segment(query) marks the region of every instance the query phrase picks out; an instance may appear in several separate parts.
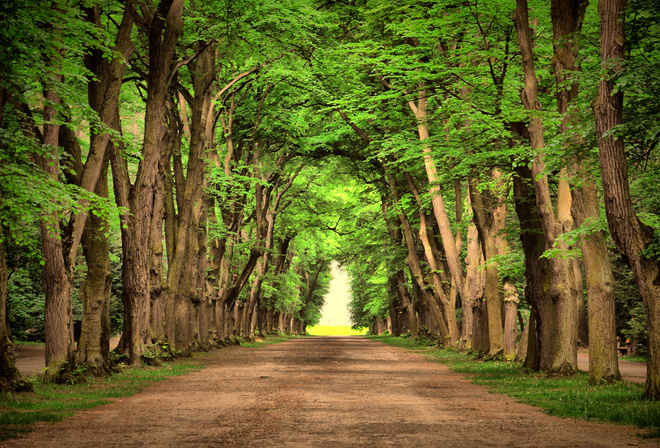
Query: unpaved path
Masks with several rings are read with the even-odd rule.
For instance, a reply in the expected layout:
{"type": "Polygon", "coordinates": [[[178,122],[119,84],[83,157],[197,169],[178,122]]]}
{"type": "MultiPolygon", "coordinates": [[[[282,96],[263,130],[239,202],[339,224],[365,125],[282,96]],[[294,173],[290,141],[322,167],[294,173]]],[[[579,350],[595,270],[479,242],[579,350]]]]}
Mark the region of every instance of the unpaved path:
{"type": "MultiPolygon", "coordinates": [[[[24,377],[26,377],[41,373],[45,366],[44,345],[31,346],[27,345],[16,345],[16,366],[24,377]]],[[[632,362],[619,359],[619,368],[623,380],[641,384],[645,384],[646,378],[646,363],[640,362],[632,362]]],[[[578,368],[583,371],[589,372],[589,357],[588,350],[584,349],[579,349],[578,354],[578,368]]],[[[112,350],[119,343],[119,336],[114,336],[109,343],[112,350]]]]}
{"type": "Polygon", "coordinates": [[[420,355],[367,339],[346,337],[322,338],[307,337],[258,348],[236,347],[215,352],[204,370],[158,383],[138,394],[83,413],[55,425],[45,424],[24,438],[7,442],[1,446],[24,447],[372,447],[516,446],[591,447],[658,446],[653,443],[635,437],[636,428],[574,421],[548,416],[536,409],[500,395],[490,394],[442,365],[425,360],[420,355]]]}

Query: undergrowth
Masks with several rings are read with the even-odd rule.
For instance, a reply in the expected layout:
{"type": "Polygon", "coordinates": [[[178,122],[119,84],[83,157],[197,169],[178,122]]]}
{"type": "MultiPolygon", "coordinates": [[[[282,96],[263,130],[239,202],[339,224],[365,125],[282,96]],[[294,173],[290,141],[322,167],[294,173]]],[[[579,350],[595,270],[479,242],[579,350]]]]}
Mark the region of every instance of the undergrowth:
{"type": "Polygon", "coordinates": [[[454,371],[465,374],[473,383],[485,386],[489,391],[514,397],[521,402],[539,407],[551,415],[581,419],[615,423],[651,429],[649,437],[660,437],[660,403],[647,401],[642,398],[644,385],[622,381],[614,383],[592,386],[588,385],[588,373],[579,372],[572,376],[564,377],[550,377],[540,372],[531,372],[517,364],[500,361],[478,359],[477,355],[461,353],[451,349],[442,349],[405,338],[390,336],[374,336],[373,338],[392,345],[414,350],[422,353],[430,359],[445,364],[454,371]]]}

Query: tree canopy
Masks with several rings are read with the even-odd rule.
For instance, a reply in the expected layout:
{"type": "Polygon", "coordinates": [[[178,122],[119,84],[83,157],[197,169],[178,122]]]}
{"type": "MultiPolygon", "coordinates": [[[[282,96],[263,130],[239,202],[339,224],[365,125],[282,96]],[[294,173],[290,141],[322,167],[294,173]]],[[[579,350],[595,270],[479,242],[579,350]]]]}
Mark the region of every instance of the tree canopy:
{"type": "Polygon", "coordinates": [[[0,5],[0,223],[0,307],[9,317],[0,321],[3,378],[9,384],[18,378],[10,350],[13,339],[44,338],[48,379],[61,381],[81,366],[93,373],[110,373],[117,358],[136,365],[159,356],[178,356],[275,331],[301,333],[319,321],[334,259],[350,274],[352,324],[374,331],[433,338],[442,345],[522,362],[532,369],[571,375],[577,368],[577,344],[591,348],[590,382],[618,380],[617,338],[648,354],[647,399],[660,398],[659,207],[657,191],[659,127],[660,5],[656,0],[603,0],[592,4],[563,0],[502,2],[398,1],[234,0],[8,1],[0,5]],[[108,348],[109,335],[120,330],[122,336],[113,358],[108,348]]]}

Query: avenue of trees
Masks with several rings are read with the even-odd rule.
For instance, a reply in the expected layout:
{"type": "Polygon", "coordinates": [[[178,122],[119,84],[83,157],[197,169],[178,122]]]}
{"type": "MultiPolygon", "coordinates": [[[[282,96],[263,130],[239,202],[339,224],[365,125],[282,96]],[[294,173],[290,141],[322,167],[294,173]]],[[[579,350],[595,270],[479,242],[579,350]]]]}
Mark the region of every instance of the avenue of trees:
{"type": "Polygon", "coordinates": [[[318,321],[333,259],[342,264],[350,276],[354,325],[437,340],[440,345],[521,362],[531,370],[567,375],[576,371],[578,343],[589,347],[591,384],[618,380],[617,337],[638,342],[647,355],[646,399],[660,400],[660,161],[656,152],[660,135],[660,3],[656,0],[449,1],[185,0],[6,0],[0,7],[0,224],[0,368],[5,388],[22,381],[14,365],[12,340],[43,331],[46,348],[46,380],[60,380],[76,369],[108,374],[117,360],[136,365],[158,356],[182,355],[276,331],[300,334],[318,321]],[[122,331],[118,347],[111,354],[108,341],[114,331],[122,331]],[[43,322],[30,318],[43,302],[43,322]]]}

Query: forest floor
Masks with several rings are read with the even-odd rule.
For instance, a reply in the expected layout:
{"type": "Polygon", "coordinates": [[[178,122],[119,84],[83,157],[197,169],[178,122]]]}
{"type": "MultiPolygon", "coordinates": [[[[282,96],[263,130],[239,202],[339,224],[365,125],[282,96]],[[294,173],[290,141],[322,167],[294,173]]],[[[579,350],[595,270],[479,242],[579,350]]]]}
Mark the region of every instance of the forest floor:
{"type": "Polygon", "coordinates": [[[426,360],[422,355],[360,337],[305,337],[256,348],[234,347],[214,352],[205,358],[205,369],[157,383],[137,394],[82,413],[57,424],[41,424],[27,436],[0,444],[9,447],[171,447],[362,447],[513,446],[594,447],[657,446],[656,442],[636,437],[639,428],[570,420],[546,415],[536,408],[502,395],[491,394],[443,365],[426,360]]]}

